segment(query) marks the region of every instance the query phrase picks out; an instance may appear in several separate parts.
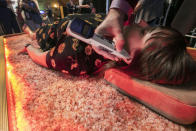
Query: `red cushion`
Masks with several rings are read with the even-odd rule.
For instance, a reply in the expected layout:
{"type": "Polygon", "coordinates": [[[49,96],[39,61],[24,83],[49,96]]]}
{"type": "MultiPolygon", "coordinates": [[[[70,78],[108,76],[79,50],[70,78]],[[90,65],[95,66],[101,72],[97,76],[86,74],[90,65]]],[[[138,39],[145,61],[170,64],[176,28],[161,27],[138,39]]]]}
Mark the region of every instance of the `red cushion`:
{"type": "Polygon", "coordinates": [[[110,69],[105,72],[105,74],[104,78],[110,83],[116,87],[121,91],[134,98],[153,110],[158,113],[175,122],[182,124],[191,124],[195,122],[196,120],[196,93],[192,92],[196,92],[196,88],[194,91],[193,89],[188,92],[185,89],[185,93],[181,90],[170,89],[163,86],[153,84],[153,83],[148,82],[139,80],[135,78],[131,77],[126,73],[120,70],[116,69],[110,69]],[[172,93],[172,90],[176,92],[178,93],[172,93]],[[186,95],[188,96],[183,96],[186,95]]]}

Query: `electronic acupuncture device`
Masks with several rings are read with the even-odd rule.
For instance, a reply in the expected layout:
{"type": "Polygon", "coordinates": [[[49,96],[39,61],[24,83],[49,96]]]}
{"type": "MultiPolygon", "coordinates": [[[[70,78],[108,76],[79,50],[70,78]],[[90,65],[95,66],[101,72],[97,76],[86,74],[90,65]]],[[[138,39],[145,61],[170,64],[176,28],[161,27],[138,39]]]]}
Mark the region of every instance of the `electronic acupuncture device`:
{"type": "Polygon", "coordinates": [[[74,19],[69,21],[66,31],[68,35],[72,36],[86,43],[96,47],[97,48],[115,56],[119,58],[124,60],[126,62],[131,60],[131,59],[127,51],[123,49],[121,52],[116,51],[115,48],[114,42],[107,39],[94,33],[95,27],[94,27],[85,21],[79,18],[74,18],[74,19]]]}

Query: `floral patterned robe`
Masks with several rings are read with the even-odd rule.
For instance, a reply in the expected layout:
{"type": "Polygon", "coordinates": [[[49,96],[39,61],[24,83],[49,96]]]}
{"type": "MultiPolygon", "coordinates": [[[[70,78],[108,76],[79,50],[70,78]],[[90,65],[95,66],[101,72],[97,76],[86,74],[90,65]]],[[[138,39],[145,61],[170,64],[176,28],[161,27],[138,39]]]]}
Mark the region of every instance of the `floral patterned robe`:
{"type": "Polygon", "coordinates": [[[76,75],[91,74],[96,71],[100,69],[108,60],[105,59],[94,51],[91,46],[77,39],[67,35],[66,32],[66,28],[69,20],[75,18],[73,17],[78,17],[84,20],[90,24],[95,27],[99,25],[103,20],[104,19],[104,15],[100,14],[91,14],[93,15],[87,14],[89,15],[83,14],[73,14],[75,15],[70,15],[59,21],[53,22],[55,23],[51,25],[47,25],[43,26],[36,31],[36,38],[40,47],[43,51],[49,51],[46,58],[46,62],[49,68],[55,69],[67,74],[76,75]]]}

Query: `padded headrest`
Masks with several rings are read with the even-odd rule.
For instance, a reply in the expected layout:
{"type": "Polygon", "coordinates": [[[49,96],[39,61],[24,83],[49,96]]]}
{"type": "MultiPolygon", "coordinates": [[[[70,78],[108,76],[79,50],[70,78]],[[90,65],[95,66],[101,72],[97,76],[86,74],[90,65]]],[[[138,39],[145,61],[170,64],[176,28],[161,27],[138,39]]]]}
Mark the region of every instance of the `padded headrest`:
{"type": "Polygon", "coordinates": [[[191,124],[196,121],[196,85],[195,83],[191,83],[187,85],[177,87],[171,86],[167,86],[159,85],[145,81],[140,80],[130,76],[129,74],[124,71],[117,69],[110,69],[105,72],[105,74],[104,78],[115,87],[127,95],[134,98],[148,107],[169,119],[175,122],[182,124],[191,124]]]}

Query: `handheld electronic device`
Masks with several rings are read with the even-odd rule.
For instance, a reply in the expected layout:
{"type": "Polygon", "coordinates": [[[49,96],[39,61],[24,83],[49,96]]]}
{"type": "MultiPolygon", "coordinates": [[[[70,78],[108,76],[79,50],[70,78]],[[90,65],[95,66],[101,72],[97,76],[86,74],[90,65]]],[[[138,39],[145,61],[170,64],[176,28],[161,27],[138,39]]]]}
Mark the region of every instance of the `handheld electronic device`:
{"type": "Polygon", "coordinates": [[[117,57],[122,59],[126,62],[131,60],[130,56],[129,56],[128,52],[123,49],[121,52],[116,51],[115,48],[114,42],[109,40],[94,33],[95,28],[91,25],[85,21],[81,19],[77,18],[72,19],[74,20],[70,20],[69,25],[68,23],[67,29],[66,31],[68,35],[72,36],[86,43],[96,47],[97,48],[102,50],[108,53],[116,56],[117,57]]]}

